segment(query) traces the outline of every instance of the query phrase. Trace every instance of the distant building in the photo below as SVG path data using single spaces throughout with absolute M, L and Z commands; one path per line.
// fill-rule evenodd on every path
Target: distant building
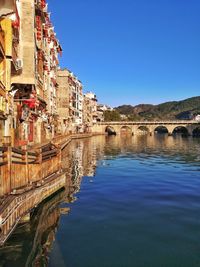
M 72 124 L 72 131 L 74 132 L 78 132 L 82 131 L 83 125 L 83 87 L 81 81 L 71 72 L 70 72 L 68 77 L 69 89 L 70 87 L 69 96 L 69 101 L 70 105 L 69 114 L 70 120 Z
M 103 104 L 98 104 L 98 109 L 104 111 L 112 111 L 113 109 L 113 108 L 107 105 Z
M 69 115 L 70 105 L 69 96 L 70 98 L 70 86 L 68 82 L 68 77 L 70 72 L 66 69 L 61 70 L 61 69 L 57 71 L 57 81 L 58 85 L 57 96 L 57 109 L 59 117 L 58 122 L 58 132 L 61 134 L 67 134 L 71 130 L 70 126 L 71 122 Z
M 91 121 L 94 125 L 97 121 L 97 100 L 98 102 L 96 95 L 92 92 L 87 92 L 84 96 L 85 98 L 89 100 L 89 102 L 88 102 L 91 108 L 90 107 L 91 117 Z
M 195 116 L 194 119 L 196 121 L 200 122 L 200 114 L 199 114 Z
M 59 126 L 59 133 L 67 133 L 74 132 L 72 133 L 79 132 L 83 132 L 83 92 L 82 83 L 78 79 L 73 73 L 66 69 L 59 69 L 57 73 L 57 81 L 58 85 L 57 96 L 58 116 Z
M 103 122 L 104 120 L 104 112 L 107 111 L 111 111 L 114 109 L 109 106 L 104 104 L 98 104 L 97 107 L 97 122 Z
M 120 114 L 120 116 L 121 120 L 125 120 L 123 121 L 127 120 L 127 116 L 123 114 Z
M 93 124 L 93 117 L 92 112 L 93 108 L 92 104 L 93 106 L 93 101 L 85 95 L 84 94 L 83 109 L 83 120 L 84 128 L 84 132 L 90 132 L 91 130 L 91 128 Z

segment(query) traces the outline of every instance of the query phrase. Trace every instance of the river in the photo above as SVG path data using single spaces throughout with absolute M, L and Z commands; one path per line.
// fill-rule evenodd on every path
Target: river
M 59 267 L 200 267 L 200 138 L 185 138 L 178 136 L 157 135 L 153 136 L 135 136 L 123 135 L 121 136 L 101 136 L 73 141 L 63 150 L 63 167 L 68 169 L 66 189 L 59 192 L 39 205 L 32 214 L 30 222 L 19 225 L 6 243 L 4 247 L 0 248 L 0 266 L 5 267 L 42 266 Z

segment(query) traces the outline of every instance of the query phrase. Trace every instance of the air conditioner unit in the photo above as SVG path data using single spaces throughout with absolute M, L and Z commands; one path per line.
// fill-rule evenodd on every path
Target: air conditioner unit
M 23 63 L 22 59 L 16 59 L 16 69 L 18 70 L 22 69 L 23 65 Z

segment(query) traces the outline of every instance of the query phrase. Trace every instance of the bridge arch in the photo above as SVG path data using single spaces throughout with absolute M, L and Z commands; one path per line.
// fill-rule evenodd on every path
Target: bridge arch
M 162 126 L 156 126 L 158 127 L 154 128 L 154 132 L 157 134 L 169 134 L 169 128 L 168 130 L 167 126 L 160 125 Z
M 128 126 L 125 125 L 121 127 L 120 130 L 120 134 L 132 134 L 132 128 Z
M 116 131 L 114 127 L 112 126 L 106 126 L 105 129 L 105 131 L 103 131 L 109 135 L 116 135 Z
M 173 135 L 181 135 L 188 136 L 189 134 L 189 132 L 186 126 L 178 126 L 174 127 L 174 128 L 172 132 Z
M 146 134 L 150 133 L 150 129 L 146 126 L 142 125 L 137 128 L 137 133 L 140 134 Z

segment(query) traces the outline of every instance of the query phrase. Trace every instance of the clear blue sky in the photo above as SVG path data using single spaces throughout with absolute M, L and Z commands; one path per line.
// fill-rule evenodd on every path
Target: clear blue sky
M 172 100 L 177 100 L 200 95 L 200 0 L 70 0 L 48 0 L 52 20 L 55 26 L 55 30 L 64 50 L 61 62 L 61 67 L 66 67 L 73 71 L 83 83 L 85 91 L 92 90 L 96 93 L 100 102 L 109 104 L 113 106 L 124 104 L 150 103 L 154 104 Z

